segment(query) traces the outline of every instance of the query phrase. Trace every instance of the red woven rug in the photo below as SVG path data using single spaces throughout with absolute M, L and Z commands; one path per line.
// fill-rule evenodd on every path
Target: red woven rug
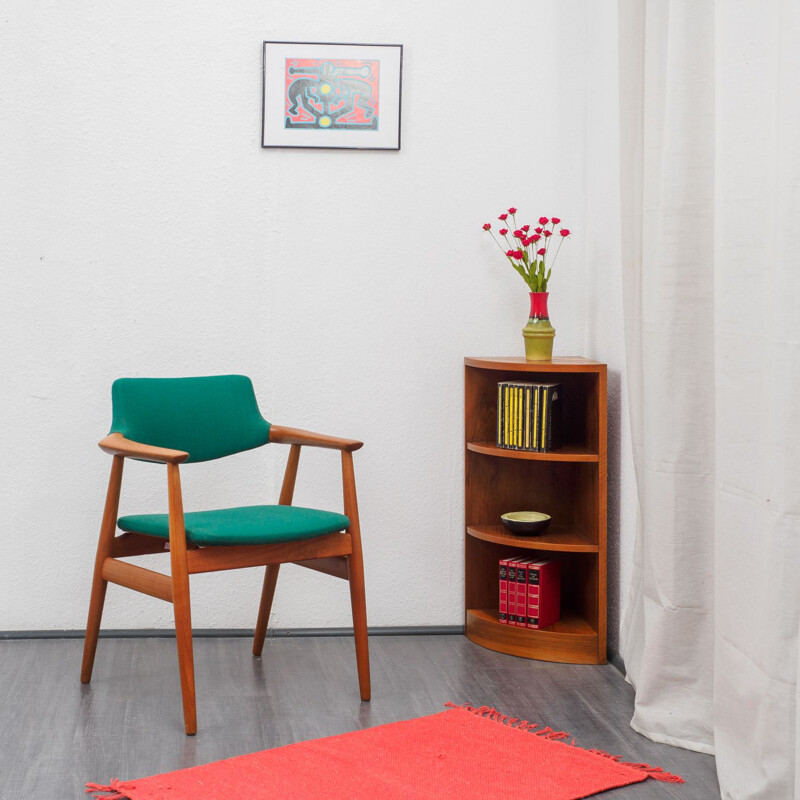
M 87 784 L 87 791 L 106 800 L 205 800 L 259 800 L 324 798 L 328 800 L 409 800 L 413 798 L 477 800 L 506 796 L 539 798 L 543 800 L 577 800 L 613 788 L 641 782 L 649 778 L 680 783 L 683 779 L 644 764 L 621 764 L 620 757 L 567 744 L 568 734 L 502 715 L 489 707 L 455 707 L 434 715 L 272 749 L 165 774 L 129 781 L 112 781 L 110 785 Z

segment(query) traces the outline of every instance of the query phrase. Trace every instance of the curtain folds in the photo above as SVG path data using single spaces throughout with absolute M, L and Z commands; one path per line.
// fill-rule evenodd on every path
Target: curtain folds
M 630 410 L 640 516 L 633 576 L 623 619 L 621 651 L 637 695 L 632 727 L 653 739 L 716 754 L 723 798 L 800 798 L 796 768 L 798 633 L 800 629 L 800 196 L 800 4 L 795 0 L 720 0 L 716 3 L 686 0 L 619 0 L 623 279 Z

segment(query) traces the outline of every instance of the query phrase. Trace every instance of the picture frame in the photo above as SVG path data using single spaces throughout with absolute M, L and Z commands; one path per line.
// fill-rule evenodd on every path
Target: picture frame
M 331 149 L 400 150 L 400 132 L 403 46 L 396 44 L 364 44 L 263 41 L 262 148 L 316 148 Z

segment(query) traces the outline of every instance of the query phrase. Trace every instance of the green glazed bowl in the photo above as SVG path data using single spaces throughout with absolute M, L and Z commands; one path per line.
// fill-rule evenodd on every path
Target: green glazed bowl
M 516 512 L 510 512 L 502 515 L 501 520 L 508 530 L 514 534 L 523 536 L 539 534 L 545 530 L 549 525 L 551 521 L 550 515 L 544 513 L 529 511 L 520 511 Z

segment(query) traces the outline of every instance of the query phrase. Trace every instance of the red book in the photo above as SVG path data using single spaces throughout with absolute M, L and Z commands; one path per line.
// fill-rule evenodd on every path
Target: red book
M 508 576 L 509 558 L 504 558 L 499 560 L 499 622 L 508 624 Z
M 517 581 L 517 564 L 523 560 L 520 556 L 507 559 L 508 603 L 507 624 L 512 625 L 517 625 L 516 615 L 517 617 L 518 589 L 522 591 L 524 598 L 526 586 L 521 586 Z
M 526 560 L 522 559 L 516 564 L 516 587 L 515 625 L 519 627 L 526 627 L 527 601 L 528 567 L 533 563 L 530 559 Z
M 527 616 L 526 623 L 528 628 L 539 629 L 547 627 L 558 621 L 560 617 L 561 574 L 561 561 L 546 559 L 530 563 L 527 567 Z

